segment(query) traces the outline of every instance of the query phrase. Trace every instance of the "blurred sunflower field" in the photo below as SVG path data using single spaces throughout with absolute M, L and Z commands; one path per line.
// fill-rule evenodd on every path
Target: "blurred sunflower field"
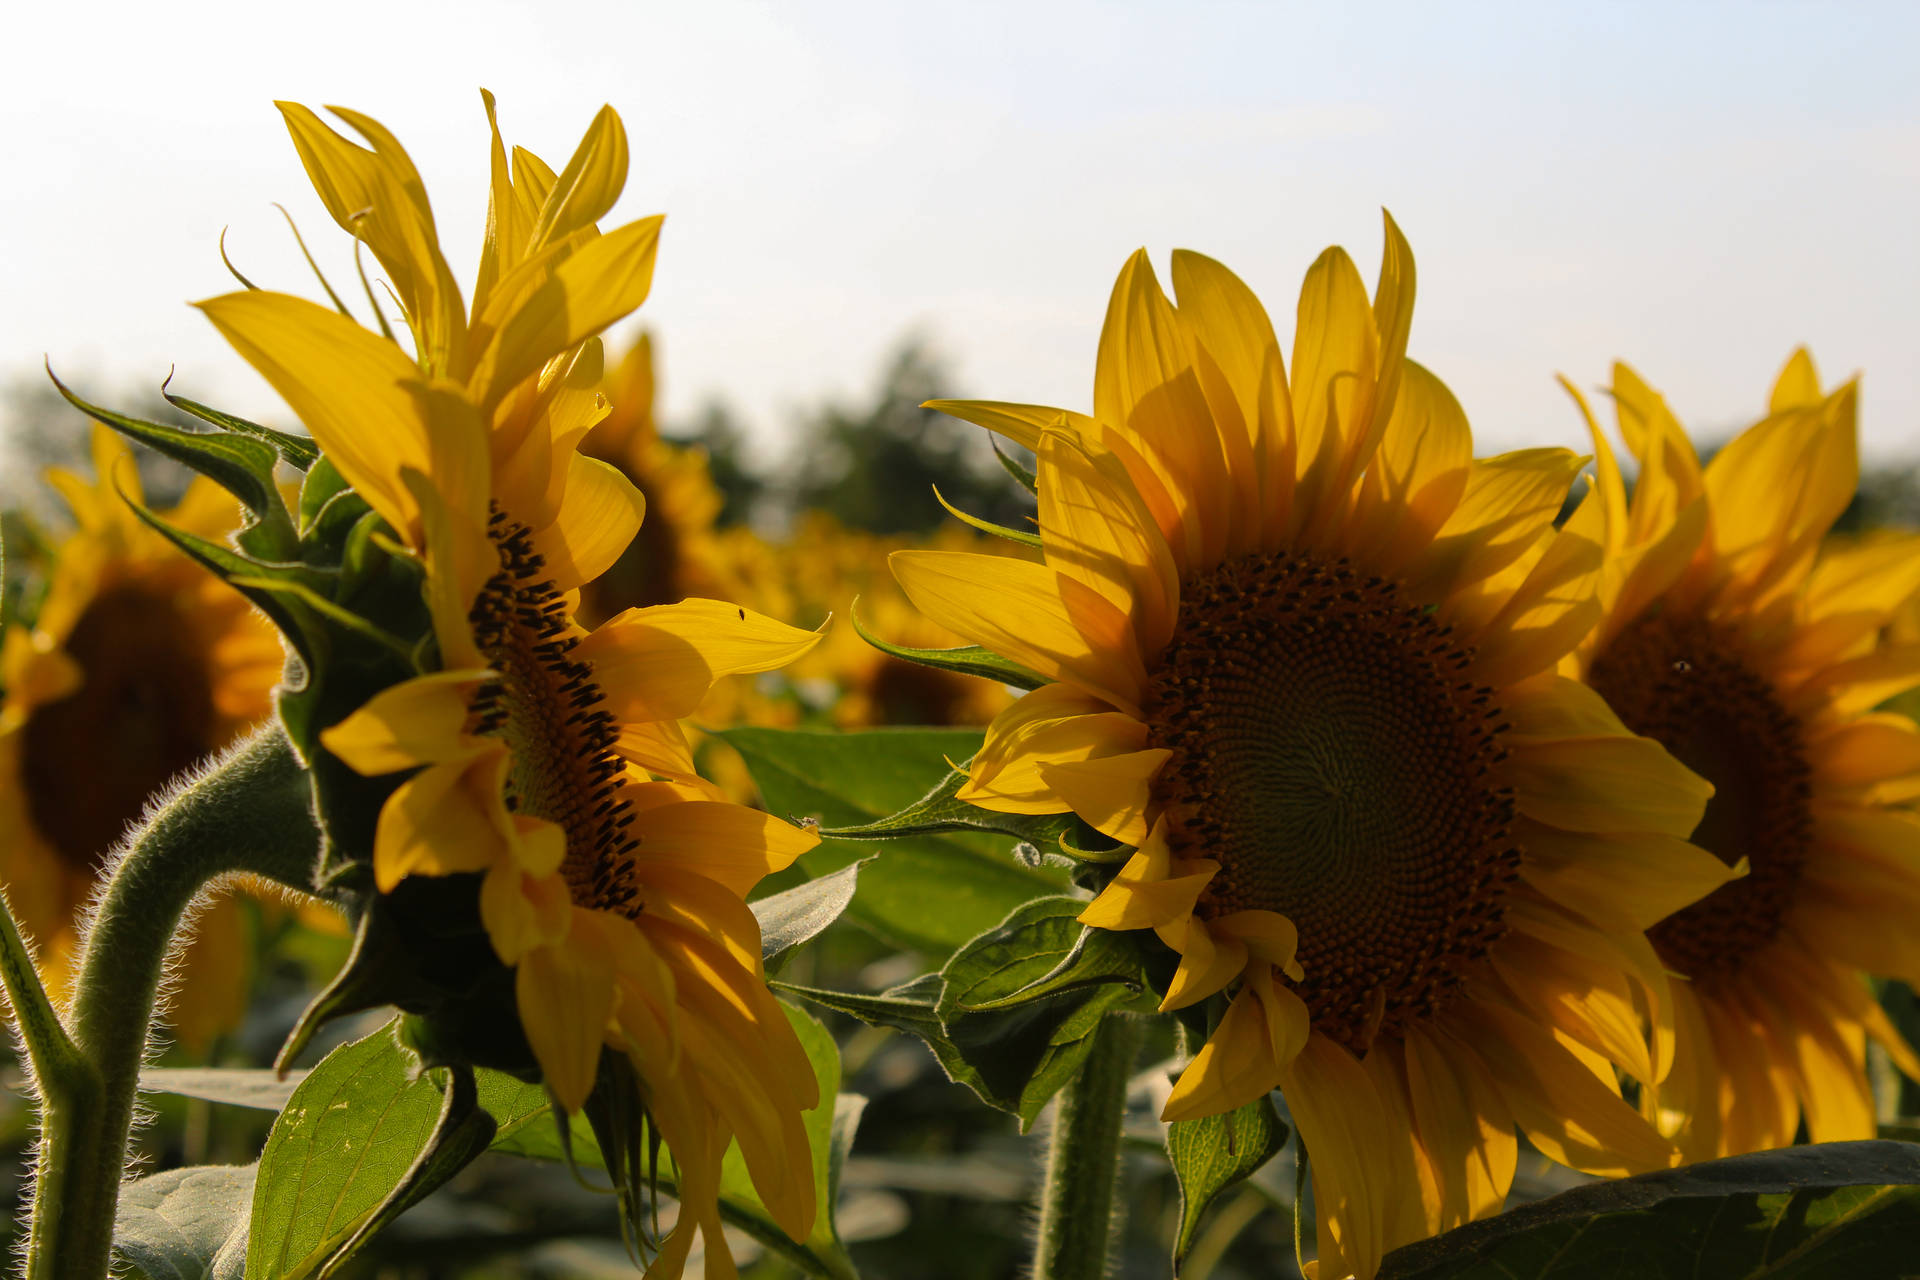
M 486 206 L 436 206 L 404 144 L 370 114 L 278 104 L 295 152 L 334 225 L 293 230 L 314 278 L 253 279 L 194 305 L 285 409 L 257 424 L 166 383 L 157 398 L 49 369 L 0 529 L 0 966 L 14 1029 L 0 1112 L 11 1257 L 28 1280 L 751 1276 L 1487 1280 L 1920 1276 L 1920 481 L 1859 459 L 1860 387 L 1787 350 L 1737 431 L 1690 430 L 1655 387 L 1679 355 L 1566 370 L 1564 413 L 1587 447 L 1483 450 L 1444 370 L 1417 362 L 1415 231 L 1386 216 L 1377 270 L 1334 246 L 1287 280 L 1250 281 L 1188 249 L 1121 261 L 1105 316 L 1082 316 L 1092 393 L 1065 408 L 962 396 L 931 346 L 901 345 L 871 394 L 798 415 L 794 454 L 770 466 L 718 409 L 689 430 L 660 416 L 675 334 L 612 328 L 647 313 L 663 220 L 614 218 L 632 160 L 627 124 L 608 106 L 557 165 L 509 142 L 487 93 L 470 161 Z M 457 271 L 441 237 L 455 223 L 483 228 L 477 269 Z M 358 279 L 329 278 L 307 249 L 349 245 Z

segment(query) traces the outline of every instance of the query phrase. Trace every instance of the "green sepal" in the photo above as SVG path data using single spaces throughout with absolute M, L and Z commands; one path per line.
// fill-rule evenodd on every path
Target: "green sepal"
M 989 435 L 989 441 L 996 458 L 1005 471 L 1028 492 L 1038 498 L 1037 475 L 1002 450 L 997 436 Z
M 935 484 L 933 490 L 935 497 L 949 513 L 975 529 L 1006 540 L 1035 549 L 1043 547 L 1039 533 L 1019 530 L 998 524 L 973 515 L 957 507 L 946 499 Z
M 298 502 L 299 527 L 303 538 L 311 540 L 314 536 L 316 519 L 332 500 L 342 493 L 351 491 L 344 478 L 328 458 L 322 457 L 309 467 L 302 482 Z
M 985 809 L 957 799 L 957 791 L 967 782 L 968 774 L 964 767 L 956 767 L 924 796 L 902 810 L 872 822 L 844 827 L 820 828 L 821 837 L 857 840 L 886 840 L 918 835 L 963 831 L 986 831 L 1014 836 L 1044 851 L 1069 847 L 1064 839 L 1083 823 L 1074 814 L 1032 815 L 1002 813 Z
M 1193 1245 L 1199 1224 L 1211 1205 L 1223 1194 L 1252 1175 L 1282 1150 L 1290 1133 L 1269 1096 L 1265 1095 L 1229 1113 L 1168 1124 L 1166 1132 L 1167 1153 L 1182 1195 L 1181 1217 L 1172 1253 L 1173 1269 L 1176 1277 Z
M 235 538 L 250 553 L 277 561 L 297 555 L 298 539 L 273 476 L 280 453 L 264 441 L 224 432 L 192 432 L 176 427 L 139 420 L 92 404 L 76 395 L 49 370 L 48 375 L 62 396 L 85 414 L 214 480 L 240 500 L 252 515 L 252 521 Z
M 513 970 L 500 961 L 479 917 L 478 874 L 405 878 L 388 893 L 366 892 L 352 951 L 339 973 L 308 1006 L 276 1058 L 276 1068 L 285 1069 L 322 1025 L 342 1016 L 390 1005 L 403 1011 L 402 1036 L 426 1066 L 487 1067 L 527 1080 L 539 1079 L 540 1068 L 518 1020 Z M 335 869 L 336 874 L 371 878 L 364 863 L 346 862 Z M 355 806 L 354 816 L 364 816 L 374 806 Z
M 937 669 L 984 678 L 1030 691 L 1051 682 L 1046 678 L 992 651 L 977 645 L 939 649 L 919 648 L 896 645 L 877 637 L 860 622 L 856 609 L 849 610 L 856 633 L 871 646 L 896 658 Z
M 263 562 L 171 524 L 143 506 L 132 503 L 134 513 L 188 555 L 224 581 L 295 581 L 312 571 L 305 565 Z M 235 587 L 271 619 L 304 660 L 311 664 L 315 657 L 311 643 L 314 625 L 303 604 L 284 600 L 278 595 L 255 587 Z
M 1123 933 L 1085 928 L 1075 919 L 1087 904 L 1076 898 L 1043 897 L 1017 907 L 1003 923 L 960 948 L 939 971 L 876 998 L 775 983 L 783 991 L 876 1025 L 907 1031 L 924 1039 L 951 1078 L 970 1087 L 985 1103 L 1020 1117 L 1022 1131 L 1029 1129 L 1049 1100 L 1076 1075 L 1091 1049 L 1100 1020 L 1109 1015 L 1150 1012 L 1157 1006 L 1139 950 Z
M 307 471 L 321 456 L 319 448 L 310 437 L 288 433 L 264 426 L 172 393 L 163 384 L 162 393 L 166 400 L 175 407 L 201 420 L 235 434 L 252 437 L 271 445 L 289 466 L 301 471 Z

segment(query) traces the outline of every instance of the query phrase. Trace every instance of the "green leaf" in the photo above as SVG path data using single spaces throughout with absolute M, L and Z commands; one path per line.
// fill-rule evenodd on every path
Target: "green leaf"
M 862 825 L 887 816 L 925 796 L 929 783 L 951 772 L 949 760 L 969 758 L 980 745 L 981 733 L 970 730 L 881 729 L 850 733 L 742 727 L 723 731 L 718 735 L 741 752 L 772 813 L 816 818 L 829 827 Z M 1013 908 L 1034 897 L 1058 891 L 1065 879 L 1057 870 L 1024 867 L 1009 856 L 1009 839 L 989 832 L 959 832 L 891 840 L 864 870 L 846 915 L 880 936 L 900 945 L 942 955 L 1004 920 Z M 805 874 L 817 877 L 851 862 L 868 852 L 855 843 L 828 838 L 800 861 Z
M 60 394 L 87 415 L 215 480 L 245 505 L 258 523 L 251 532 L 250 551 L 280 558 L 291 557 L 298 542 L 274 478 L 279 452 L 264 441 L 221 432 L 197 432 L 136 419 L 88 403 L 48 372 Z
M 247 1280 L 292 1280 L 323 1275 L 366 1239 L 363 1229 L 386 1221 L 484 1149 L 472 1111 L 458 1107 L 460 1089 L 444 1091 L 430 1073 L 414 1074 L 418 1059 L 401 1047 L 390 1024 L 366 1038 L 334 1049 L 303 1081 L 272 1128 L 261 1158 L 252 1207 L 246 1270 Z M 493 1123 L 478 1112 L 489 1138 Z
M 1168 1125 L 1166 1139 L 1167 1153 L 1182 1193 L 1181 1219 L 1172 1253 L 1176 1276 L 1192 1246 L 1200 1221 L 1221 1195 L 1256 1172 L 1284 1148 L 1289 1132 L 1268 1095 L 1228 1113 Z
M 1053 1095 L 1074 1077 L 1090 1051 L 1099 1021 L 1110 1013 L 1153 1011 L 1158 1001 L 1148 987 L 1137 948 L 1117 932 L 1085 928 L 1075 919 L 1087 904 L 1072 897 L 1048 897 L 1022 904 L 1000 926 L 959 949 L 942 970 L 942 991 L 935 1010 L 952 1045 L 971 1071 L 965 1080 L 987 1103 L 1017 1114 L 1027 1130 Z
M 930 791 L 901 810 L 873 822 L 844 827 L 824 828 L 819 832 L 823 837 L 857 840 L 878 840 L 961 831 L 987 831 L 1013 836 L 1047 853 L 1062 847 L 1062 838 L 1080 824 L 1074 815 L 1034 815 L 999 813 L 957 799 L 957 792 L 969 778 L 965 768 L 950 768 L 946 776 Z
M 749 905 L 761 929 L 763 965 L 774 965 L 784 954 L 821 933 L 846 910 L 855 893 L 860 869 L 872 861 L 870 857 L 785 891 L 753 902 Z
M 1769 1151 L 1585 1186 L 1396 1250 L 1383 1263 L 1380 1280 L 1600 1280 L 1615 1277 L 1739 1277 L 1743 1280 L 1822 1280 L 1826 1278 L 1906 1275 L 1914 1269 L 1920 1224 L 1920 1149 L 1898 1142 L 1860 1141 Z
M 978 645 L 936 649 L 896 645 L 876 636 L 861 623 L 856 608 L 849 612 L 856 633 L 871 646 L 899 659 L 959 674 L 984 678 L 1031 691 L 1048 682 L 1046 678 L 992 651 Z
M 320 450 L 311 437 L 279 431 L 224 412 L 171 392 L 163 385 L 162 394 L 170 404 L 199 419 L 227 431 L 261 440 L 273 447 L 288 464 L 298 470 L 305 471 L 320 457 Z
M 276 1112 L 283 1110 L 309 1071 L 289 1071 L 284 1078 L 272 1069 L 232 1068 L 169 1068 L 149 1067 L 139 1073 L 138 1086 L 142 1092 L 167 1093 L 223 1104 Z
M 316 519 L 329 502 L 341 493 L 350 491 L 347 483 L 330 460 L 322 457 L 309 467 L 301 485 L 298 503 L 299 528 L 303 534 L 311 534 Z
M 173 1169 L 122 1185 L 114 1223 L 114 1247 L 121 1260 L 137 1268 L 149 1280 L 242 1280 L 247 1244 L 248 1205 L 254 1189 L 257 1166 L 201 1166 Z
M 1074 919 L 1086 904 L 1075 898 L 1051 896 L 1022 903 L 1004 922 L 961 947 L 942 970 L 877 997 L 776 983 L 775 988 L 874 1025 L 906 1031 L 924 1039 L 952 1080 L 967 1085 L 988 1104 L 1018 1115 L 1027 1130 L 1052 1096 L 1075 1076 L 1090 1050 L 1100 1019 L 1110 1014 L 1153 1011 L 1158 1001 L 1147 985 L 1138 950 L 1119 933 L 1084 928 Z

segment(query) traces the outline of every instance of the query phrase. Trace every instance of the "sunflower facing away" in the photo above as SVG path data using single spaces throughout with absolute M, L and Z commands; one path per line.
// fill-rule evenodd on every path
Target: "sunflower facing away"
M 721 1158 L 734 1138 L 769 1210 L 790 1233 L 803 1237 L 815 1219 L 811 1161 L 800 1117 L 818 1090 L 796 1035 L 762 980 L 758 927 L 743 897 L 764 874 L 787 865 L 816 838 L 767 815 L 722 802 L 695 773 L 678 723 L 723 675 L 769 669 L 807 650 L 818 637 L 713 599 L 628 610 L 589 633 L 571 620 L 573 594 L 615 562 L 641 525 L 642 498 L 615 468 L 579 454 L 577 444 L 603 413 L 597 332 L 639 306 L 648 291 L 660 218 L 597 231 L 625 182 L 628 140 L 615 112 L 604 108 L 561 173 L 517 149 L 510 167 L 495 126 L 487 236 L 470 311 L 442 255 L 424 188 L 401 146 L 373 120 L 335 109 L 373 145 L 369 151 L 335 133 L 303 106 L 281 105 L 309 174 L 334 217 L 376 255 L 403 307 L 414 350 L 300 298 L 252 290 L 200 304 L 220 330 L 296 409 L 326 455 L 423 564 L 438 660 L 322 734 L 324 745 L 366 776 L 406 772 L 380 812 L 372 863 L 382 893 L 409 877 L 481 873 L 480 913 L 498 956 L 514 968 L 519 1017 L 554 1098 L 571 1113 L 593 1089 L 603 1046 L 631 1057 L 646 1114 L 678 1163 L 681 1213 L 648 1274 L 678 1275 L 697 1230 L 705 1237 L 710 1275 L 731 1274 L 716 1214 Z
M 1218 262 L 1184 251 L 1172 257 L 1177 306 L 1162 293 L 1143 251 L 1121 271 L 1099 345 L 1092 415 L 985 401 L 940 406 L 1036 451 L 1044 564 L 970 553 L 898 552 L 894 571 L 917 608 L 1048 680 L 995 719 L 960 796 L 986 808 L 1021 813 L 1073 812 L 1136 852 L 1080 918 L 1098 928 L 1153 931 L 1180 956 L 1163 1009 L 1230 995 L 1208 1040 L 1180 1075 L 1163 1115 L 1174 1122 L 1225 1112 L 1280 1087 L 1312 1163 L 1320 1276 L 1373 1275 L 1385 1250 L 1499 1209 L 1515 1172 L 1517 1125 L 1548 1155 L 1600 1175 L 1668 1165 L 1674 1150 L 1619 1097 L 1615 1067 L 1658 1080 L 1673 1043 L 1663 974 L 1640 928 L 1730 879 L 1734 870 L 1686 843 L 1710 790 L 1654 741 L 1631 734 L 1592 691 L 1554 670 L 1597 620 L 1598 544 L 1552 525 L 1581 458 L 1543 448 L 1473 462 L 1468 422 L 1441 381 L 1404 356 L 1415 286 L 1412 253 L 1389 218 L 1380 286 L 1371 303 L 1351 259 L 1334 247 L 1313 264 L 1301 292 L 1290 370 L 1260 302 Z M 1590 920 L 1580 911 L 1588 884 L 1631 875 L 1639 886 L 1627 921 Z
M 0 875 L 18 922 L 36 943 L 43 979 L 56 995 L 67 990 L 79 916 L 101 873 L 105 856 L 143 811 L 150 796 L 181 771 L 225 747 L 272 713 L 270 691 L 280 678 L 283 658 L 278 632 L 240 594 L 198 565 L 137 516 L 127 501 L 141 502 L 139 477 L 127 447 L 110 429 L 96 426 L 93 437 L 94 482 L 60 468 L 48 476 L 73 511 L 77 529 L 59 548 L 33 629 L 10 628 L 0 658 Z M 239 903 L 226 894 L 199 915 L 169 1019 L 181 1042 L 196 1053 L 241 1019 L 248 991 L 247 925 Z M 238 525 L 238 505 L 218 484 L 200 478 L 162 519 L 205 537 L 221 540 Z
M 1873 1137 L 1876 1117 L 1864 1066 L 1866 1037 L 1875 1037 L 1905 1073 L 1920 1079 L 1920 1063 L 1880 1010 L 1862 972 L 1920 982 L 1920 821 L 1910 803 L 1920 792 L 1920 732 L 1908 717 L 1873 708 L 1920 682 L 1920 644 L 1882 640 L 1883 628 L 1920 586 L 1920 539 L 1907 534 L 1822 546 L 1857 485 L 1855 384 L 1824 394 L 1805 350 L 1788 361 L 1773 390 L 1768 415 L 1725 446 L 1704 468 L 1664 400 L 1624 364 L 1614 366 L 1612 392 L 1622 436 L 1641 465 L 1630 502 L 1608 442 L 1577 392 L 1597 449 L 1597 489 L 1574 520 L 1607 548 L 1599 596 L 1606 616 L 1565 669 L 1580 671 L 1633 729 L 1655 737 L 1717 788 L 1693 841 L 1730 864 L 1745 860 L 1751 872 L 1656 925 L 1649 936 L 1672 974 L 1677 1043 L 1673 1071 L 1644 1105 L 1692 1160 L 1790 1144 L 1803 1117 L 1814 1142 Z M 1637 891 L 1636 878 L 1590 885 L 1594 910 L 1617 914 Z

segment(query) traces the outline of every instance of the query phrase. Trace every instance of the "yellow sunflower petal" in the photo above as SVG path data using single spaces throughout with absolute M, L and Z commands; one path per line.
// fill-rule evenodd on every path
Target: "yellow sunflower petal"
M 723 802 L 687 801 L 641 810 L 631 831 L 640 844 L 633 857 L 639 862 L 669 861 L 715 880 L 743 896 L 765 876 L 789 866 L 796 858 L 818 844 L 819 838 L 813 831 L 793 825 L 764 812 Z
M 1418 1178 L 1407 1133 L 1392 1129 L 1390 1108 L 1382 1102 L 1369 1073 L 1343 1048 L 1324 1036 L 1312 1036 L 1282 1075 L 1281 1088 L 1311 1162 L 1316 1201 L 1321 1211 L 1320 1257 L 1325 1274 L 1344 1275 L 1341 1263 L 1356 1276 L 1373 1277 L 1390 1243 L 1390 1224 L 1417 1202 Z
M 1045 676 L 1067 682 L 1109 701 L 1116 709 L 1137 716 L 1147 677 L 1136 644 L 1121 652 L 1100 652 L 1082 634 L 1062 597 L 1063 579 L 1045 566 L 1006 557 L 947 551 L 896 551 L 888 558 L 895 576 L 916 607 L 928 617 L 963 638 L 1008 657 Z
M 1539 542 L 1542 532 L 1549 529 L 1582 462 L 1579 456 L 1566 449 L 1527 449 L 1471 462 L 1460 501 L 1410 574 L 1425 590 L 1446 594 L 1490 578 L 1511 567 Z
M 534 948 L 521 958 L 515 974 L 517 999 L 521 1022 L 549 1089 L 562 1108 L 572 1114 L 584 1105 L 596 1076 L 600 1050 L 614 1003 L 614 977 L 611 969 L 588 944 L 589 933 L 585 928 L 571 933 L 567 944 Z
M 678 603 L 626 610 L 581 640 L 575 654 L 593 665 L 596 679 L 617 715 L 628 720 L 677 719 L 692 714 L 716 681 L 727 676 L 777 669 L 818 645 L 823 634 L 791 627 L 739 606 L 716 600 L 690 599 Z
M 1818 405 L 1823 399 L 1816 367 L 1808 349 L 1803 346 L 1796 349 L 1778 376 L 1770 395 L 1769 413 L 1778 413 L 1793 408 Z
M 1383 568 L 1393 569 L 1410 563 L 1449 521 L 1465 492 L 1472 461 L 1472 436 L 1465 414 L 1448 388 L 1435 376 L 1414 361 L 1404 361 L 1399 386 L 1374 463 L 1361 478 L 1362 503 L 1354 522 L 1356 534 L 1366 540 L 1355 544 L 1355 554 L 1376 557 Z
M 534 877 L 511 860 L 501 860 L 488 869 L 482 880 L 479 901 L 481 918 L 496 952 L 507 965 L 517 964 L 531 949 L 556 945 L 564 938 L 573 913 L 570 892 L 564 877 L 554 874 Z
M 351 715 L 320 733 L 321 743 L 358 772 L 370 776 L 431 763 L 457 761 L 489 748 L 465 733 L 474 688 L 495 674 L 482 669 L 435 672 L 384 689 Z
M 1172 634 L 1179 600 L 1179 571 L 1153 517 L 1139 498 L 1119 461 L 1103 450 L 1094 452 L 1069 433 L 1052 429 L 1043 436 L 1038 458 L 1040 532 L 1047 565 L 1061 574 L 1075 578 L 1130 615 L 1143 653 L 1157 654 Z
M 591 240 L 561 262 L 502 327 L 490 348 L 477 361 L 472 384 L 480 389 L 476 400 L 485 407 L 495 404 L 517 384 L 540 369 L 551 357 L 598 333 L 639 307 L 650 291 L 662 217 L 656 216 L 630 223 Z
M 1294 921 L 1277 912 L 1258 909 L 1242 909 L 1213 917 L 1209 924 L 1217 934 L 1235 939 L 1244 944 L 1253 958 L 1283 972 L 1297 982 L 1303 980 L 1304 974 L 1296 959 L 1298 932 Z M 1185 860 L 1188 866 L 1205 865 L 1204 860 Z
M 1610 922 L 1619 922 L 1633 929 L 1645 929 L 1743 874 L 1742 866 L 1728 866 L 1721 859 L 1676 836 L 1643 831 L 1593 832 L 1567 831 L 1523 818 L 1516 820 L 1514 835 L 1525 851 L 1520 872 L 1526 880 L 1555 901 Z
M 1249 985 L 1235 996 L 1223 1018 L 1197 1056 L 1182 1071 L 1160 1116 L 1169 1123 L 1221 1114 L 1259 1098 L 1279 1084 L 1283 1067 L 1274 1054 L 1274 1035 L 1268 1021 L 1268 1007 Z
M 485 870 L 508 855 L 507 844 L 492 813 L 505 813 L 501 790 L 510 758 L 503 748 L 471 760 L 432 765 L 399 785 L 383 805 L 376 825 L 374 866 L 378 889 L 388 893 L 407 875 L 441 875 Z
M 1559 828 L 1595 832 L 1653 832 L 1686 837 L 1696 828 L 1714 788 L 1675 760 L 1655 739 L 1634 737 L 1528 738 L 1514 736 L 1508 768 L 1518 813 Z
M 1309 270 L 1300 293 L 1291 366 L 1291 397 L 1299 445 L 1300 484 L 1297 491 L 1302 530 L 1323 532 L 1341 512 L 1338 500 L 1372 456 L 1386 415 L 1375 413 L 1375 382 L 1380 366 L 1380 337 L 1361 275 L 1345 251 L 1335 247 L 1324 251 Z
M 602 461 L 575 452 L 568 457 L 569 475 L 562 504 L 554 523 L 535 531 L 534 544 L 556 589 L 569 590 L 600 576 L 615 563 L 639 531 L 645 512 L 645 497 L 618 469 Z
M 1166 840 L 1165 821 L 1156 822 L 1138 850 L 1077 918 L 1082 924 L 1115 931 L 1170 925 L 1192 914 L 1197 897 L 1218 870 L 1218 864 L 1208 860 L 1174 862 Z
M 256 290 L 220 296 L 197 304 L 234 348 L 261 373 L 291 407 L 347 482 L 413 546 L 419 546 L 418 507 L 400 479 L 403 467 L 431 474 L 427 430 L 408 384 L 418 381 L 421 373 L 400 348 L 344 316 L 297 297 Z
M 1504 1203 L 1516 1170 L 1518 1145 L 1511 1114 L 1483 1064 L 1467 1044 L 1436 1030 L 1415 1028 L 1405 1038 L 1405 1054 L 1412 1114 L 1422 1147 L 1433 1165 L 1441 1202 L 1437 1230 L 1446 1230 L 1497 1212 Z
M 1046 765 L 1138 751 L 1146 746 L 1146 727 L 1139 720 L 1110 710 L 1110 705 L 1069 685 L 1055 683 L 1031 691 L 999 713 L 989 727 L 984 743 L 968 765 L 969 777 L 957 793 L 959 799 L 1001 812 L 1062 813 L 1069 807 L 1044 781 L 1040 770 Z
M 1619 1177 L 1671 1166 L 1675 1150 L 1536 1022 L 1488 1001 L 1476 1000 L 1460 1005 L 1463 1034 L 1471 1036 L 1492 1078 L 1516 1120 L 1539 1149 L 1553 1159 L 1596 1176 Z
M 1156 748 L 1076 761 L 1063 761 L 1039 766 L 1042 779 L 1085 821 L 1113 839 L 1127 845 L 1137 845 L 1146 838 L 1151 780 L 1172 754 L 1170 750 Z
M 1161 938 L 1181 954 L 1181 959 L 1160 1006 L 1161 1011 L 1177 1010 L 1198 1002 L 1222 990 L 1247 969 L 1249 953 L 1245 945 L 1232 937 L 1216 934 L 1207 921 L 1199 917 L 1190 917 L 1159 929 Z

